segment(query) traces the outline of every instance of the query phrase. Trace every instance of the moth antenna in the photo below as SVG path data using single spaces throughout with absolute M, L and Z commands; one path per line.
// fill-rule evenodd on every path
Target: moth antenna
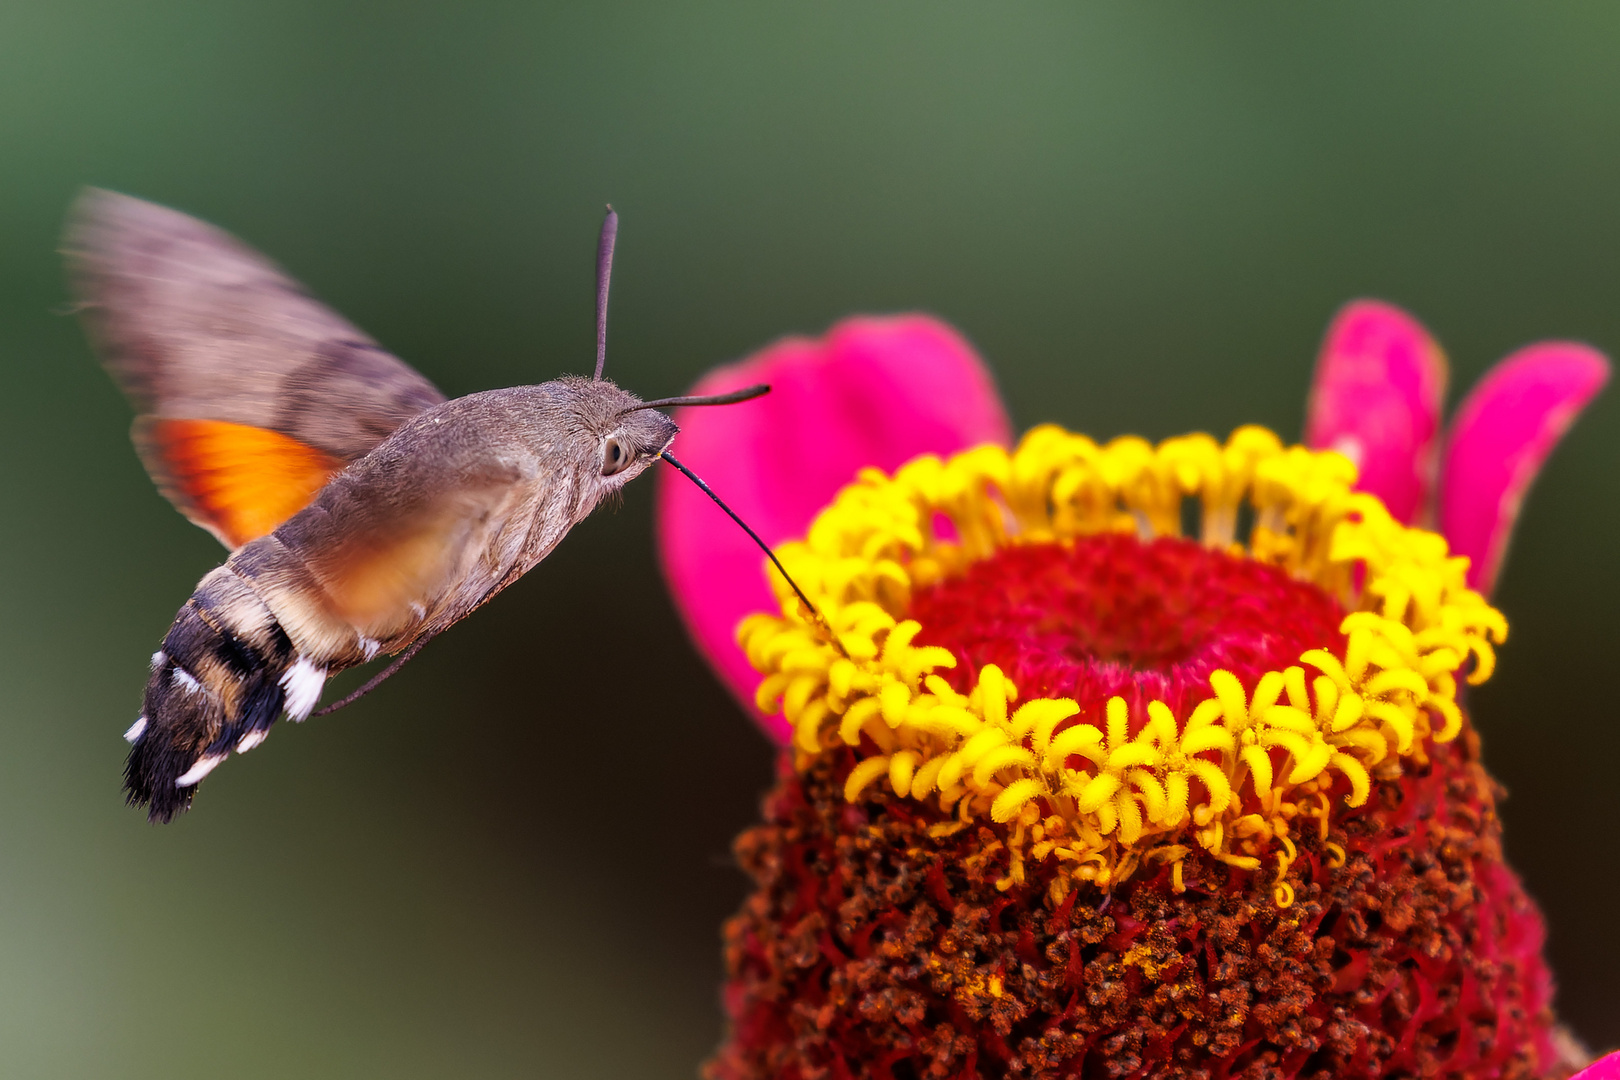
M 596 309 L 597 331 L 597 350 L 594 380 L 602 380 L 606 356 L 607 310 L 612 262 L 618 224 L 618 216 L 609 203 L 601 229 L 597 257 L 597 296 Z
M 704 406 L 732 404 L 754 399 L 770 392 L 771 388 L 769 384 L 757 384 L 741 389 L 720 395 L 681 396 L 671 397 L 644 402 L 621 411 L 620 415 L 647 409 L 680 406 Z
M 397 672 L 425 646 L 440 631 L 433 631 L 417 639 L 413 644 L 382 671 L 370 679 L 359 688 L 338 701 L 311 713 L 312 717 L 324 716 L 339 710 L 359 700 L 368 694 Z
M 842 647 L 828 622 L 787 571 L 770 546 L 696 474 L 666 451 L 660 453 L 660 457 L 680 471 L 723 510 L 754 542 L 761 549 L 788 584 L 830 642 L 843 653 Z

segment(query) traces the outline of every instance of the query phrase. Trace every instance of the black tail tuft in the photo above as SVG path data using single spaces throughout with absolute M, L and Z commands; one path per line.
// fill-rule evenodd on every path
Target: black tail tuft
M 189 769 L 195 759 L 194 755 L 181 749 L 172 733 L 158 728 L 148 719 L 146 729 L 135 741 L 126 760 L 124 784 L 126 799 L 130 806 L 146 806 L 151 823 L 168 823 L 179 813 L 189 808 L 196 786 L 177 787 L 175 781 Z
M 182 608 L 156 657 L 144 697 L 142 719 L 131 732 L 132 744 L 125 766 L 125 795 L 130 805 L 147 807 L 150 822 L 166 823 L 189 807 L 200 780 L 251 735 L 248 745 L 256 744 L 281 713 L 285 694 L 278 680 L 286 665 L 286 657 L 269 658 L 248 648 L 201 616 L 193 602 Z

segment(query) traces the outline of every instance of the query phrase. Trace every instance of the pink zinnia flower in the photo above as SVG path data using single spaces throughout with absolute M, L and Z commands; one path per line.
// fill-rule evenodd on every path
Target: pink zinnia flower
M 1007 423 L 982 364 L 952 330 L 926 317 L 850 320 L 819 343 L 792 340 L 703 380 L 701 393 L 772 381 L 771 412 L 683 415 L 683 456 L 773 542 L 811 533 L 783 554 L 839 633 L 830 641 L 786 604 L 745 624 L 746 656 L 731 637 L 744 614 L 777 608 L 757 555 L 700 496 L 666 477 L 660 492 L 661 544 L 670 583 L 699 647 L 777 741 L 793 740 L 762 823 L 737 844 L 758 889 L 727 927 L 729 1039 L 710 1069 L 715 1077 L 1103 1075 L 1567 1077 L 1576 1064 L 1553 1023 L 1539 914 L 1501 858 L 1493 792 L 1456 681 L 1483 682 L 1506 625 L 1479 593 L 1494 581 L 1522 495 L 1562 432 L 1607 376 L 1607 361 L 1583 345 L 1541 344 L 1521 351 L 1485 378 L 1441 439 L 1444 360 L 1422 327 L 1395 309 L 1362 301 L 1335 320 L 1319 363 L 1306 437 L 1360 466 L 1360 496 L 1343 461 L 1243 428 L 1223 446 L 1205 437 L 1098 445 L 1048 426 L 1007 452 Z M 1471 568 L 1453 559 L 1409 522 L 1438 522 Z M 1184 501 L 1201 505 L 1197 539 L 1181 537 Z M 1257 511 L 1252 536 L 1236 535 L 1242 502 Z M 1620 1066 L 1610 1057 L 1581 1076 L 1609 1080 Z

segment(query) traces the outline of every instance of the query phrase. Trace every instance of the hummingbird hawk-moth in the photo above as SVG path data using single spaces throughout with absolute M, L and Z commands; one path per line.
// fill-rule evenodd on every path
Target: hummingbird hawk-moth
M 154 654 L 140 717 L 127 732 L 126 797 L 162 823 L 188 807 L 199 782 L 228 756 L 258 746 L 281 714 L 299 722 L 311 714 L 330 675 L 387 654 L 398 661 L 339 707 L 390 674 L 429 639 L 462 619 L 544 559 L 577 522 L 661 456 L 697 480 L 666 453 L 679 429 L 658 407 L 681 404 L 727 404 L 766 392 L 764 386 L 714 398 L 675 398 L 646 402 L 603 378 L 607 285 L 617 220 L 610 207 L 598 249 L 597 372 L 447 400 L 428 380 L 322 304 L 269 260 L 226 233 L 186 214 L 125 195 L 90 190 L 72 212 L 65 248 L 73 288 L 101 360 L 138 411 L 131 434 L 141 460 L 161 491 L 182 513 L 232 549 L 224 564 L 204 576 Z

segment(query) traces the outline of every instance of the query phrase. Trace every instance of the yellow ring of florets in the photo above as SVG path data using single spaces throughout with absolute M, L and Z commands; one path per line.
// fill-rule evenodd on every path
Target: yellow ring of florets
M 1340 454 L 1286 446 L 1262 427 L 1242 427 L 1223 446 L 1202 433 L 1153 444 L 1125 437 L 1104 446 L 1051 425 L 1030 430 L 1014 452 L 986 445 L 951 457 L 919 457 L 891 476 L 865 469 L 812 524 L 805 542 L 783 545 L 778 555 L 826 618 L 836 643 L 806 613 L 778 574 L 772 577 L 784 614 L 750 616 L 737 633 L 751 663 L 765 675 L 755 700 L 790 721 L 799 767 L 834 746 L 857 747 L 844 795 L 851 801 L 882 780 L 900 797 L 934 800 L 958 819 L 934 827 L 946 832 L 983 817 L 1003 826 L 1009 869 L 1000 887 L 1023 883 L 1025 862 L 1058 859 L 1050 895 L 1059 901 L 1074 880 L 1106 886 L 1129 877 L 1143 862 L 1170 863 L 1179 889 L 1182 859 L 1197 845 L 1225 863 L 1255 871 L 1274 852 L 1280 881 L 1297 852 L 1290 832 L 1312 821 L 1326 839 L 1333 789 L 1342 777 L 1349 807 L 1365 804 L 1374 778 L 1398 776 L 1403 760 L 1422 764 L 1427 742 L 1449 742 L 1462 730 L 1456 679 L 1472 657 L 1471 684 L 1488 679 L 1507 629 L 1504 617 L 1466 584 L 1467 559 L 1450 556 L 1443 537 L 1395 522 L 1378 498 L 1352 490 L 1356 468 Z M 1145 727 L 1130 738 L 1125 700 L 1110 699 L 1103 727 L 1065 723 L 1081 711 L 1072 699 L 1033 699 L 1015 707 L 1017 689 L 996 666 L 986 665 L 969 695 L 959 694 L 933 671 L 957 665 L 949 650 L 912 644 L 921 627 L 907 616 L 911 593 L 1013 543 L 1049 543 L 1109 531 L 1179 537 L 1185 498 L 1201 500 L 1201 542 L 1283 568 L 1337 597 L 1346 609 L 1344 655 L 1314 648 L 1285 670 L 1267 672 L 1248 688 L 1224 669 L 1210 676 L 1210 696 L 1179 718 L 1164 702 L 1149 702 Z M 1240 503 L 1248 501 L 1255 517 L 1247 547 L 1235 541 Z M 945 540 L 934 529 L 941 514 L 955 533 Z M 1279 883 L 1275 900 L 1287 907 L 1293 892 Z M 1194 779 L 1205 796 L 1190 806 Z

